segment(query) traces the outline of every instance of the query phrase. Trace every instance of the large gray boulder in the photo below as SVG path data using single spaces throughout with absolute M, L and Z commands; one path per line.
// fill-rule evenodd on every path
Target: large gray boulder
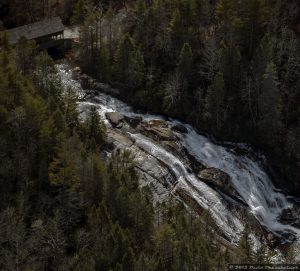
M 118 125 L 124 120 L 124 116 L 118 112 L 106 112 L 105 115 L 106 117 L 112 125 L 116 126 L 120 126 Z
M 174 132 L 169 128 L 167 123 L 163 120 L 156 119 L 158 120 L 152 120 L 148 122 L 142 122 L 142 123 L 139 128 L 140 132 L 141 132 L 155 140 L 164 141 L 175 141 L 177 138 Z
M 211 167 L 212 168 L 207 168 L 202 170 L 198 173 L 198 177 L 205 182 L 210 185 L 218 189 L 225 194 L 229 196 L 236 201 L 244 205 L 246 205 L 246 204 L 234 187 L 232 186 L 230 176 L 225 172 L 219 169 Z
M 198 174 L 198 176 L 199 178 L 208 182 L 219 187 L 226 188 L 226 187 L 230 187 L 230 176 L 226 173 L 216 168 L 207 168 L 203 170 L 201 170 Z

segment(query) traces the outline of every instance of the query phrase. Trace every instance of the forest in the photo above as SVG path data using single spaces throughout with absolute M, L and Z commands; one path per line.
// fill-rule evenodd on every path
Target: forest
M 87 1 L 78 1 L 70 21 L 82 24 L 79 63 L 83 70 L 102 81 L 116 85 L 123 90 L 123 98 L 128 102 L 143 109 L 165 114 L 185 121 L 197 128 L 224 140 L 250 143 L 266 153 L 273 168 L 283 181 L 280 185 L 286 187 L 296 195 L 300 192 L 300 143 L 299 139 L 300 105 L 300 78 L 299 1 L 246 0 L 242 1 L 229 0 L 211 1 L 204 0 L 152 1 L 142 0 L 127 4 L 126 16 L 123 20 L 111 4 L 107 8 L 91 10 Z
M 201 217 L 171 196 L 167 202 L 154 205 L 152 192 L 146 187 L 139 186 L 139 176 L 136 171 L 134 158 L 129 151 L 115 151 L 109 159 L 103 158 L 107 135 L 106 128 L 95 108 L 91 108 L 85 120 L 80 119 L 77 108 L 78 94 L 71 88 L 64 88 L 56 69 L 54 60 L 44 51 L 40 52 L 35 42 L 22 39 L 12 48 L 5 32 L 1 32 L 0 49 L 0 270 L 21 270 L 86 270 L 150 270 L 206 270 L 224 271 L 229 263 L 269 263 L 274 252 L 265 245 L 255 252 L 249 229 L 245 229 L 235 249 L 219 244 L 217 229 L 208 210 Z M 103 1 L 90 0 L 40 1 L 4 0 L 0 5 L 3 26 L 9 28 L 33 22 L 48 16 L 60 15 L 67 26 L 80 26 L 80 34 L 76 62 L 84 72 L 99 80 L 121 90 L 121 99 L 144 111 L 158 113 L 182 120 L 222 140 L 248 143 L 265 153 L 270 164 L 270 171 L 281 186 L 296 196 L 300 191 L 300 5 L 299 0 L 159 0 Z M 288 263 L 291 256 L 288 250 L 284 256 Z

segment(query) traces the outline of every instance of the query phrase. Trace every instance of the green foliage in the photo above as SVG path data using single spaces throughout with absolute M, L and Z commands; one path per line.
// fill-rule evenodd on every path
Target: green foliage
M 29 74 L 32 72 L 34 65 L 33 58 L 34 60 L 36 53 L 37 55 L 37 45 L 36 47 L 35 41 L 27 41 L 23 36 L 18 42 L 16 46 L 16 65 L 19 70 L 24 74 Z
M 136 47 L 134 41 L 128 32 L 121 39 L 118 45 L 115 55 L 114 63 L 115 77 L 119 82 L 124 83 L 128 86 L 132 88 L 136 88 L 141 86 L 143 82 L 144 72 L 144 60 L 140 50 Z
M 74 24 L 78 24 L 83 22 L 85 18 L 88 13 L 89 9 L 88 0 L 77 0 L 77 2 L 74 8 L 73 14 L 71 18 L 71 22 Z
M 239 246 L 239 251 L 240 255 L 239 259 L 240 263 L 249 263 L 253 262 L 253 258 L 254 254 L 253 249 L 253 243 L 250 236 L 250 231 L 248 227 L 246 227 L 240 239 Z
M 189 80 L 191 77 L 193 61 L 193 57 L 192 50 L 189 44 L 188 43 L 184 43 L 179 56 L 178 69 L 185 82 L 186 86 L 188 84 Z
M 216 131 L 220 130 L 224 124 L 226 120 L 226 113 L 227 107 L 226 109 L 225 92 L 225 84 L 224 80 L 223 75 L 222 73 L 218 73 L 215 77 L 212 84 L 208 90 L 208 92 L 206 98 L 206 118 L 213 120 L 213 126 Z
M 129 33 L 126 33 L 121 39 L 118 45 L 115 56 L 115 66 L 116 78 L 121 81 L 126 82 L 127 79 L 128 81 L 129 75 L 129 69 L 132 64 L 132 56 L 135 50 L 135 47 L 134 42 Z
M 73 89 L 63 89 L 51 59 L 46 53 L 37 53 L 34 43 L 21 39 L 14 50 L 9 44 L 5 31 L 0 37 L 0 160 L 0 270 L 219 270 L 225 270 L 227 262 L 265 262 L 269 260 L 268 250 L 263 246 L 255 253 L 248 228 L 244 231 L 237 251 L 229 251 L 220 244 L 208 211 L 200 220 L 180 205 L 170 201 L 154 208 L 148 187 L 141 188 L 132 155 L 128 152 L 115 152 L 107 162 L 102 159 L 106 137 L 104 128 L 94 107 L 88 114 L 85 121 L 79 120 L 77 108 L 78 97 Z M 188 121 L 199 128 L 231 140 L 246 141 L 263 146 L 290 181 L 290 187 L 299 189 L 299 140 L 300 98 L 299 89 L 300 45 L 296 32 L 291 28 L 299 13 L 297 2 L 255 0 L 251 1 L 218 0 L 134 1 L 103 1 L 100 10 L 97 1 L 69 0 L 61 12 L 68 8 L 73 12 L 72 23 L 81 24 L 79 52 L 79 62 L 82 70 L 105 82 L 118 81 L 124 89 L 123 97 L 147 108 Z M 14 1 L 9 2 L 10 16 L 4 20 L 12 26 L 34 21 L 48 15 L 50 9 L 47 3 Z M 118 13 L 118 8 L 126 5 L 126 17 Z M 69 13 L 64 16 L 68 21 Z
M 258 122 L 258 126 L 261 138 L 263 142 L 270 143 L 274 145 L 279 141 L 280 135 L 282 129 L 281 102 L 281 97 L 279 91 L 275 65 L 272 62 L 267 65 L 265 73 L 263 77 L 262 83 L 261 92 L 259 96 L 259 100 L 258 107 L 259 105 L 260 118 Z

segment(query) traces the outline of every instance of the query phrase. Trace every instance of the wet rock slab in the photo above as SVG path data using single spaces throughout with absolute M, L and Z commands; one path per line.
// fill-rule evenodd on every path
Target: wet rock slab
M 117 112 L 106 112 L 105 115 L 106 117 L 112 125 L 116 126 L 120 125 L 120 123 L 124 120 L 124 116 L 121 114 Z

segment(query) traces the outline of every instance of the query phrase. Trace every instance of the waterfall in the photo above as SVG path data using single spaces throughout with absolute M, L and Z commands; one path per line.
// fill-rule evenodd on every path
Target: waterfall
M 279 217 L 284 209 L 292 207 L 292 203 L 288 201 L 286 196 L 282 193 L 275 189 L 270 178 L 261 165 L 260 161 L 246 154 L 236 154 L 226 147 L 217 144 L 211 141 L 208 137 L 198 134 L 191 126 L 175 120 L 167 120 L 168 125 L 180 124 L 185 126 L 188 131 L 181 139 L 181 143 L 192 156 L 204 165 L 208 167 L 215 167 L 229 174 L 233 186 L 248 206 L 250 211 L 263 226 L 278 236 L 284 236 L 284 234 L 300 236 L 300 231 L 290 225 L 285 225 L 279 222 Z M 165 149 L 158 143 L 138 133 L 128 133 L 128 136 L 135 141 L 136 146 L 165 164 L 172 173 L 177 179 L 176 188 L 182 188 L 190 194 L 199 204 L 202 208 L 209 209 L 217 224 L 227 237 L 235 243 L 244 227 L 242 222 L 229 210 L 223 197 L 217 192 L 196 177 L 194 174 L 190 173 L 180 159 Z M 109 125 L 105 117 L 105 113 L 115 111 L 131 117 L 141 117 L 145 120 L 164 119 L 162 116 L 147 114 L 136 113 L 132 108 L 119 100 L 103 93 L 99 93 L 99 96 L 95 97 L 92 102 L 79 102 L 78 107 L 82 117 L 90 106 L 96 106 L 101 117 L 106 124 Z M 78 94 L 82 95 L 83 91 L 77 81 L 72 79 L 71 72 L 66 65 L 57 65 L 62 81 L 64 85 L 74 87 Z M 238 149 L 242 146 L 239 144 L 231 144 Z

